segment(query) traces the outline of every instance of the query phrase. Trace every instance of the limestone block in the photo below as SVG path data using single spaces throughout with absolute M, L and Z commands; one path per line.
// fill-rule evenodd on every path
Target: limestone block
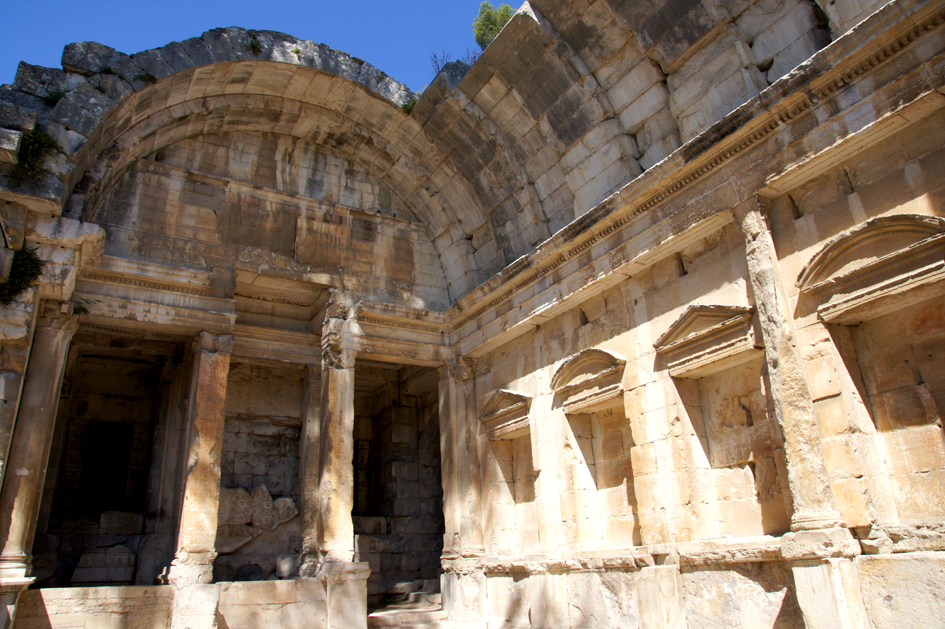
M 50 135 L 64 154 L 71 156 L 75 154 L 87 142 L 87 137 L 81 134 L 71 130 L 56 122 L 49 120 L 41 125 L 41 129 Z
M 136 554 L 128 548 L 123 546 L 115 546 L 106 549 L 102 549 L 83 553 L 73 574 L 71 579 L 73 583 L 109 583 L 132 582 L 136 560 Z
M 20 147 L 20 143 L 22 136 L 22 132 L 4 128 L 0 128 L 0 163 L 16 164 L 18 160 L 18 151 Z
M 64 69 L 68 71 L 87 76 L 102 72 L 111 65 L 112 60 L 116 53 L 115 49 L 96 42 L 78 42 L 67 44 L 64 49 L 61 62 Z
M 830 559 L 823 561 L 798 562 L 792 565 L 797 599 L 803 613 L 806 627 L 813 629 L 864 629 L 868 626 L 857 572 L 854 563 L 848 559 Z
M 789 610 L 788 586 L 791 576 L 775 564 L 765 571 L 769 564 L 755 564 L 743 572 L 739 570 L 701 570 L 697 568 L 685 570 L 682 575 L 682 588 L 685 596 L 686 616 L 690 627 L 741 627 L 774 628 L 791 618 Z
M 98 125 L 106 113 L 115 106 L 116 102 L 104 94 L 96 90 L 87 83 L 81 83 L 58 102 L 50 115 L 51 119 L 67 128 L 86 136 L 90 135 Z
M 945 602 L 939 594 L 945 590 L 945 560 L 940 553 L 915 553 L 890 556 L 863 556 L 856 558 L 855 563 L 860 579 L 863 599 L 871 626 L 877 629 L 898 629 L 904 627 L 933 627 L 945 617 Z
M 773 63 L 766 76 L 769 83 L 773 83 L 803 62 L 829 43 L 829 35 L 825 29 L 815 28 L 810 31 L 790 44 L 776 55 Z
M 529 606 L 531 626 L 536 628 L 549 629 L 569 626 L 569 614 L 567 575 L 561 574 L 538 574 L 531 576 L 528 580 L 530 602 Z
M 658 60 L 665 71 L 670 72 L 695 47 L 710 37 L 714 30 L 720 25 L 732 18 L 729 12 L 736 6 L 726 7 L 724 3 L 702 2 L 693 2 L 682 0 L 670 0 L 654 11 L 636 28 L 635 32 L 643 48 Z
M 20 131 L 29 131 L 33 129 L 37 122 L 38 116 L 37 112 L 17 105 L 10 102 L 0 101 L 0 127 Z
M 98 74 L 89 78 L 89 83 L 92 87 L 101 92 L 116 102 L 120 101 L 134 92 L 134 89 L 131 84 L 112 74 Z
M 664 75 L 657 65 L 649 59 L 644 58 L 611 88 L 607 92 L 608 98 L 616 111 L 622 110 L 638 98 L 652 86 L 663 81 Z
M 690 109 L 683 112 L 674 111 L 680 130 L 682 142 L 687 142 L 719 120 L 758 94 L 767 87 L 767 80 L 755 66 L 744 68 L 715 85 L 700 99 L 693 101 Z
M 745 68 L 756 66 L 757 61 L 751 49 L 737 37 L 737 31 L 732 26 L 730 34 L 714 42 L 711 47 L 695 58 L 689 61 L 681 71 L 668 77 L 667 84 L 671 92 L 670 107 L 677 116 L 681 113 L 699 105 L 699 101 L 714 87 L 721 84 L 730 76 Z
M 735 19 L 735 23 L 743 40 L 752 41 L 757 37 L 782 19 L 800 4 L 799 0 L 760 0 L 753 3 Z
M 886 4 L 885 0 L 817 0 L 818 4 L 829 17 L 831 30 L 835 39 L 847 31 Z
M 782 538 L 782 546 L 781 553 L 787 559 L 805 559 L 850 557 L 860 554 L 859 544 L 850 534 L 848 529 L 842 528 L 826 529 L 786 533 Z
M 57 69 L 42 67 L 20 62 L 13 84 L 13 89 L 35 96 L 42 97 L 57 93 L 62 94 L 69 92 L 85 82 L 84 77 Z
M 640 622 L 641 629 L 682 629 L 686 627 L 685 612 L 681 605 L 683 600 L 679 566 L 648 566 L 640 571 L 635 583 L 639 600 Z
M 645 170 L 649 169 L 666 158 L 682 145 L 676 132 L 671 132 L 649 146 L 640 160 L 640 166 Z
M 629 133 L 637 133 L 641 125 L 649 118 L 668 106 L 669 100 L 669 91 L 665 83 L 661 82 L 655 84 L 647 90 L 638 98 L 620 112 L 619 119 L 625 130 Z
M 807 3 L 799 3 L 788 13 L 764 31 L 758 34 L 752 43 L 751 47 L 755 57 L 760 62 L 765 62 L 773 58 L 797 40 L 806 37 L 807 33 L 818 26 L 814 6 Z

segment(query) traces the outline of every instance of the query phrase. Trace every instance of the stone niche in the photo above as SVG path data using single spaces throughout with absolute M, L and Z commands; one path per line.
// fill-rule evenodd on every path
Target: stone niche
M 519 555 L 540 552 L 535 493 L 536 472 L 533 458 L 529 414 L 532 397 L 501 388 L 488 396 L 479 415 L 482 431 L 488 443 L 483 449 L 486 494 L 484 502 L 484 522 L 487 533 L 487 550 L 499 555 Z
M 708 508 L 716 510 L 717 520 L 700 531 L 701 536 L 739 537 L 784 533 L 789 527 L 786 481 L 786 463 L 778 429 L 771 415 L 764 356 L 753 308 L 745 306 L 695 305 L 687 307 L 683 313 L 655 343 L 656 350 L 663 358 L 702 446 L 696 462 L 709 472 Z
M 570 433 L 566 439 L 577 447 L 565 448 L 569 455 L 562 471 L 566 489 L 561 495 L 562 515 L 566 528 L 572 527 L 573 538 L 578 548 L 591 549 L 604 546 L 625 547 L 641 544 L 641 538 L 631 460 L 631 450 L 634 444 L 624 406 L 622 380 L 626 360 L 616 353 L 601 349 L 586 349 L 567 360 L 558 368 L 552 379 L 555 406 L 564 412 Z
M 371 570 L 367 586 L 369 604 L 400 600 L 420 587 L 439 580 L 444 528 L 442 483 L 440 473 L 440 430 L 438 406 L 438 374 L 434 369 L 392 364 L 359 359 L 355 365 L 354 493 L 353 520 L 355 535 L 355 560 L 368 563 Z
M 90 337 L 81 335 L 76 339 L 61 392 L 57 424 L 50 455 L 50 464 L 33 551 L 33 576 L 44 586 L 113 585 L 149 584 L 155 579 L 145 555 L 160 556 L 166 549 L 167 536 L 155 535 L 155 492 L 149 490 L 149 477 L 160 478 L 159 457 L 152 451 L 156 433 L 164 429 L 159 420 L 162 381 L 166 363 L 164 357 L 122 350 L 117 341 L 110 347 L 91 347 L 86 344 Z
M 837 236 L 823 247 L 804 268 L 797 281 L 801 306 L 815 311 L 827 327 L 851 379 L 875 426 L 890 478 L 900 522 L 917 524 L 942 518 L 945 489 L 945 436 L 942 425 L 945 415 L 945 222 L 942 218 L 911 215 L 895 215 L 871 219 Z
M 227 385 L 226 416 L 222 459 L 220 507 L 216 549 L 219 554 L 214 565 L 214 580 L 219 581 L 252 581 L 296 576 L 301 539 L 298 511 L 299 489 L 299 462 L 304 366 L 233 361 L 230 368 Z

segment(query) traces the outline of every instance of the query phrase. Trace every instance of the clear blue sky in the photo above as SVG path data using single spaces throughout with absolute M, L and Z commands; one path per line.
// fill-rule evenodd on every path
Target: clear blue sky
M 414 90 L 420 90 L 433 79 L 430 54 L 448 49 L 456 59 L 467 49 L 478 50 L 472 35 L 471 24 L 478 12 L 479 0 L 412 0 L 405 2 L 370 0 L 299 0 L 294 2 L 249 0 L 8 0 L 3 11 L 4 32 L 0 40 L 0 83 L 12 83 L 19 61 L 50 67 L 61 67 L 61 52 L 66 43 L 94 40 L 130 54 L 196 36 L 214 27 L 239 26 L 249 29 L 274 30 L 327 45 L 368 61 Z

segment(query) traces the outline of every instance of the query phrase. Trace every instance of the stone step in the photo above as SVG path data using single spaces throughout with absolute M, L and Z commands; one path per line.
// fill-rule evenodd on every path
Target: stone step
M 443 627 L 448 618 L 446 613 L 440 606 L 425 602 L 414 602 L 410 603 L 401 603 L 377 610 L 368 616 L 368 627 L 376 628 L 389 627 L 397 627 L 403 629 L 412 627 L 433 629 Z
M 408 602 L 426 602 L 433 603 L 438 605 L 442 603 L 442 595 L 438 592 L 411 592 L 408 596 Z

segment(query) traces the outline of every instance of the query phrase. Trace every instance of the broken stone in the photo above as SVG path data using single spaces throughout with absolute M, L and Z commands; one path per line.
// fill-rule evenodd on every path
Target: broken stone
M 220 493 L 220 499 L 219 522 L 221 526 L 226 525 L 240 525 L 247 524 L 252 521 L 253 509 L 254 501 L 248 492 L 242 488 L 232 489 L 221 488 Z
M 0 163 L 16 164 L 18 160 L 17 153 L 19 149 L 22 136 L 22 132 L 4 128 L 0 128 Z
M 0 127 L 21 131 L 30 131 L 35 127 L 37 120 L 37 112 L 24 108 L 8 102 L 0 102 Z
M 13 85 L 13 89 L 42 98 L 58 93 L 63 94 L 72 90 L 86 80 L 81 76 L 73 73 L 68 73 L 62 70 L 33 65 L 24 62 L 20 62 Z
M 224 525 L 217 528 L 215 547 L 218 553 L 232 553 L 262 533 L 262 529 L 253 526 L 245 525 Z
M 64 70 L 88 76 L 110 70 L 117 51 L 113 48 L 96 42 L 77 42 L 68 44 L 64 48 L 61 61 Z
M 65 127 L 88 137 L 100 123 L 107 112 L 118 103 L 87 83 L 82 83 L 58 102 L 50 115 L 51 119 L 61 124 Z

